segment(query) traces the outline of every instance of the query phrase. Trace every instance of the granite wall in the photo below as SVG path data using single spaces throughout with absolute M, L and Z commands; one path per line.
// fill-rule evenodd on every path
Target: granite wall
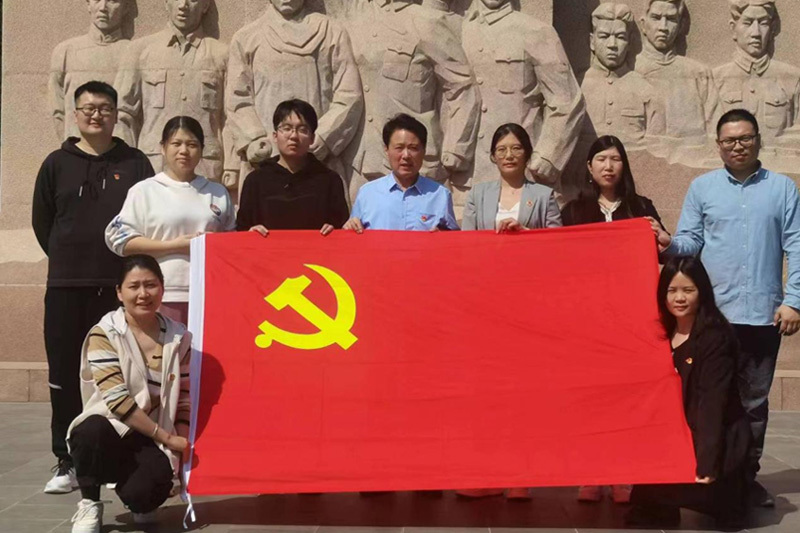
M 59 42 L 86 33 L 89 23 L 85 0 L 5 0 L 2 4 L 2 103 L 0 119 L 0 298 L 4 311 L 0 316 L 0 401 L 47 401 L 46 367 L 42 335 L 42 305 L 47 262 L 30 229 L 31 195 L 36 174 L 42 159 L 60 143 L 54 131 L 47 101 L 47 84 L 51 53 Z M 560 35 L 577 78 L 581 81 L 590 64 L 589 37 L 591 12 L 599 4 L 598 0 L 520 0 L 516 5 L 523 11 L 553 24 Z M 641 192 L 654 200 L 669 230 L 674 230 L 688 183 L 704 169 L 666 161 L 645 151 L 633 154 L 634 175 Z M 687 56 L 714 67 L 730 61 L 734 45 L 728 23 L 729 17 L 728 0 L 688 0 L 691 24 L 683 48 Z M 228 43 L 234 32 L 260 15 L 269 0 L 217 0 L 204 22 L 208 33 Z M 800 340 L 790 339 L 784 343 L 773 393 L 773 408 L 800 409 Z M 800 67 L 800 1 L 778 0 L 783 27 L 775 48 L 774 58 Z M 126 30 L 136 38 L 162 30 L 166 20 L 163 0 L 136 0 L 136 17 Z M 335 17 L 341 13 L 345 0 L 309 0 Z M 645 0 L 629 0 L 637 21 L 646 4 Z M 470 0 L 454 0 L 455 11 L 463 13 L 468 9 Z M 563 176 L 561 184 L 568 193 L 569 184 L 581 176 Z M 633 52 L 641 51 L 641 37 L 635 35 Z

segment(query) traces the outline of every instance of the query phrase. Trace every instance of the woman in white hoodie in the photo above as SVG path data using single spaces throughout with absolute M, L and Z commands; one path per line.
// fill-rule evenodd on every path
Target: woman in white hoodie
M 189 248 L 191 239 L 203 233 L 231 231 L 235 229 L 235 215 L 234 206 L 225 187 L 196 174 L 195 169 L 203 157 L 204 133 L 199 123 L 191 117 L 179 116 L 169 120 L 164 128 L 161 141 L 164 160 L 164 171 L 131 187 L 119 215 L 113 219 L 106 229 L 105 237 L 107 246 L 118 255 L 147 254 L 157 259 L 164 274 L 165 289 L 161 313 L 185 324 L 188 318 L 189 268 Z
M 73 520 L 73 533 L 100 533 L 104 503 L 100 499 L 101 484 L 115 483 L 118 496 L 133 513 L 135 522 L 152 521 L 154 511 L 168 498 L 183 454 L 188 448 L 190 409 L 189 389 L 190 335 L 183 325 L 157 313 L 164 291 L 163 276 L 156 260 L 148 255 L 134 255 L 125 259 L 116 291 L 122 307 L 105 315 L 87 336 L 82 349 L 81 382 L 84 410 L 70 425 L 67 438 L 82 496 Z

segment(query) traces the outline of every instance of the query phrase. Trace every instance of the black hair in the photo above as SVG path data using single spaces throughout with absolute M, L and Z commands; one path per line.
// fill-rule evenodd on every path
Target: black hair
M 716 132 L 718 137 L 723 126 L 728 123 L 739 122 L 745 121 L 750 123 L 753 125 L 756 135 L 759 135 L 759 126 L 756 117 L 750 112 L 744 109 L 734 109 L 727 112 L 721 116 L 717 124 Z
M 161 144 L 166 145 L 175 133 L 181 129 L 188 131 L 196 137 L 202 147 L 204 147 L 204 134 L 201 124 L 195 119 L 188 116 L 177 116 L 170 119 L 165 125 L 162 134 Z
M 622 175 L 615 187 L 617 198 L 621 201 L 619 209 L 626 213 L 628 218 L 646 216 L 645 207 L 641 199 L 637 194 L 626 150 L 620 139 L 614 136 L 606 135 L 599 138 L 591 145 L 587 157 L 587 163 L 591 163 L 594 157 L 599 153 L 612 148 L 616 148 L 620 155 L 623 165 Z M 595 205 L 600 195 L 600 187 L 592 177 L 591 173 L 587 167 L 585 184 L 579 194 L 579 199 L 585 200 L 589 199 Z
M 279 125 L 293 113 L 302 119 L 309 127 L 314 134 L 318 126 L 318 116 L 312 105 L 303 100 L 297 99 L 291 99 L 282 102 L 277 106 L 273 115 L 273 126 L 276 131 Z
M 110 84 L 100 81 L 90 81 L 83 84 L 76 89 L 74 93 L 74 100 L 76 104 L 80 96 L 85 93 L 88 93 L 96 95 L 105 95 L 113 102 L 115 109 L 118 104 L 118 93 Z
M 162 271 L 158 262 L 151 256 L 143 254 L 135 254 L 123 258 L 121 270 L 117 282 L 118 287 L 122 286 L 126 277 L 134 268 L 138 268 L 152 272 L 156 276 L 163 287 L 164 283 L 164 279 Z
M 668 338 L 674 334 L 677 324 L 676 319 L 668 309 L 666 301 L 669 285 L 678 273 L 682 273 L 692 281 L 698 290 L 698 310 L 692 330 L 692 334 L 701 334 L 709 328 L 721 328 L 732 331 L 730 324 L 716 305 L 712 284 L 705 268 L 700 260 L 693 256 L 678 256 L 670 259 L 663 267 L 659 280 L 657 291 L 657 303 L 659 311 L 660 321 Z
M 384 145 L 388 148 L 392 135 L 399 130 L 407 130 L 414 134 L 420 141 L 425 148 L 427 144 L 428 133 L 426 127 L 419 121 L 407 114 L 401 113 L 390 119 L 385 125 L 383 129 L 382 136 Z
M 525 154 L 525 159 L 526 163 L 530 161 L 533 153 L 533 147 L 530 137 L 525 129 L 517 123 L 508 123 L 500 126 L 494 133 L 491 143 L 491 154 L 493 157 L 497 145 L 503 138 L 512 133 L 519 141 L 523 147 Z

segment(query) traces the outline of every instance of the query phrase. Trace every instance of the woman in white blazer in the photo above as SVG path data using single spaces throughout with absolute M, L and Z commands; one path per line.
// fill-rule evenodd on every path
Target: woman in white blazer
M 499 127 L 494 134 L 491 144 L 491 159 L 497 167 L 500 175 L 499 179 L 474 185 L 467 198 L 462 219 L 462 230 L 494 230 L 499 233 L 513 231 L 562 226 L 560 211 L 556 202 L 553 189 L 526 179 L 525 172 L 533 153 L 532 143 L 526 131 L 519 124 L 509 123 Z

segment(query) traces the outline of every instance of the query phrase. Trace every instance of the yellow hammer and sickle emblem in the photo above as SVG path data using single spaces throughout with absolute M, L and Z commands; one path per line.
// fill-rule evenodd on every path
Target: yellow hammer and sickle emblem
M 267 321 L 262 322 L 259 327 L 263 334 L 256 336 L 255 343 L 261 349 L 269 348 L 274 341 L 288 347 L 304 350 L 315 350 L 337 344 L 346 351 L 359 339 L 350 331 L 356 320 L 356 302 L 353 292 L 343 278 L 331 270 L 321 266 L 307 264 L 306 267 L 318 273 L 330 286 L 334 292 L 337 303 L 337 313 L 333 319 L 302 294 L 312 282 L 305 274 L 295 278 L 287 278 L 281 285 L 264 299 L 278 311 L 290 307 L 318 329 L 319 333 L 307 334 L 299 334 L 285 331 L 274 326 Z

